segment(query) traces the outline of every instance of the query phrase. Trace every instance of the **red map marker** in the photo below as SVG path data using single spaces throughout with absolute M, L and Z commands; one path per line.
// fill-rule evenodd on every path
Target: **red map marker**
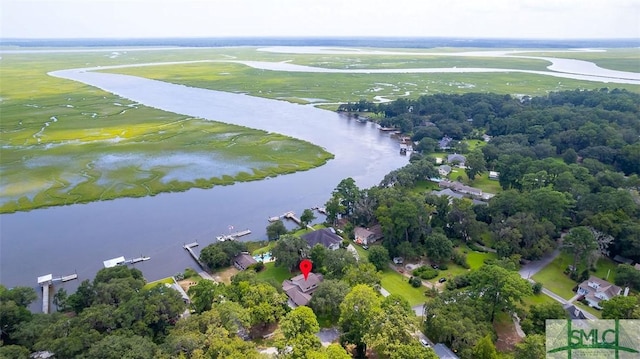
M 305 259 L 300 262 L 299 267 L 304 276 L 305 281 L 307 280 L 308 276 L 311 271 L 312 267 L 312 263 L 310 260 L 306 259 Z

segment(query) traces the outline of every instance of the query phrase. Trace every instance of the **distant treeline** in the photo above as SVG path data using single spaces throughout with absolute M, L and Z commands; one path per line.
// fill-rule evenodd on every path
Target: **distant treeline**
M 525 158 L 540 159 L 557 155 L 579 156 L 587 165 L 612 169 L 623 172 L 627 175 L 640 174 L 640 95 L 623 90 L 602 89 L 597 91 L 586 91 L 582 90 L 555 92 L 545 97 L 525 97 L 517 98 L 507 95 L 472 93 L 460 95 L 440 94 L 420 97 L 414 100 L 402 98 L 389 103 L 377 104 L 362 100 L 358 102 L 340 105 L 339 111 L 371 112 L 384 115 L 378 122 L 383 127 L 395 127 L 412 136 L 413 141 L 426 140 L 431 146 L 421 146 L 428 149 L 436 146 L 436 141 L 446 136 L 456 140 L 480 138 L 485 134 L 496 138 L 482 150 L 488 162 L 495 160 L 502 154 L 519 155 Z

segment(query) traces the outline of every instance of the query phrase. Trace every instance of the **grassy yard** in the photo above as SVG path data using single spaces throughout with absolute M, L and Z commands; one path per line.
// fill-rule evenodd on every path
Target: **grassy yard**
M 470 186 L 476 187 L 482 189 L 483 192 L 496 194 L 503 190 L 501 187 L 498 180 L 493 180 L 488 178 L 488 172 L 484 172 L 481 176 L 477 176 L 474 180 L 469 182 Z
M 474 139 L 476 140 L 464 140 L 463 142 L 467 143 L 469 152 L 471 152 L 475 150 L 476 148 L 480 148 L 484 147 L 487 143 L 485 141 Z
M 144 285 L 143 288 L 144 289 L 150 289 L 158 285 L 163 284 L 173 284 L 174 282 L 172 277 L 167 277 L 156 281 L 150 282 Z
M 574 262 L 568 254 L 562 253 L 550 264 L 532 277 L 537 282 L 542 283 L 544 287 L 568 300 L 576 294 L 571 290 L 578 284 L 562 272 Z M 597 270 L 594 272 L 590 272 L 590 274 L 602 279 L 606 278 L 610 270 L 608 281 L 613 283 L 615 279 L 615 269 L 618 264 L 607 258 L 599 258 L 597 265 Z M 583 270 L 579 268 L 578 271 Z
M 390 269 L 385 269 L 382 273 L 382 278 L 381 283 L 382 287 L 391 293 L 400 295 L 406 299 L 412 307 L 425 302 L 426 298 L 424 294 L 426 287 L 415 288 L 410 285 L 407 278 L 400 274 Z
M 484 263 L 485 260 L 490 259 L 497 259 L 498 257 L 496 253 L 484 252 L 478 252 L 469 250 L 467 254 L 467 261 L 470 266 L 472 270 L 481 267 Z
M 561 254 L 552 262 L 531 278 L 537 282 L 542 283 L 544 287 L 550 290 L 556 294 L 567 300 L 573 297 L 575 294 L 572 290 L 577 283 L 562 272 L 571 264 L 571 260 L 568 256 Z
M 279 283 L 281 283 L 285 280 L 293 277 L 297 273 L 290 273 L 287 268 L 280 267 L 276 267 L 275 262 L 265 263 L 265 270 L 257 274 L 258 279 L 266 280 L 273 279 Z
M 533 305 L 537 305 L 545 303 L 551 303 L 555 302 L 555 300 L 548 296 L 544 294 L 540 293 L 540 294 L 533 295 L 523 298 L 523 305 L 528 308 L 532 306 Z

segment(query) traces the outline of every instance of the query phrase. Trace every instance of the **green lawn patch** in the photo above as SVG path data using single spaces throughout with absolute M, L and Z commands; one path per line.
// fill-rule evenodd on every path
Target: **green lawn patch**
M 352 243 L 351 243 L 356 250 L 361 260 L 368 260 L 368 256 L 369 254 L 368 250 L 366 250 L 360 245 L 359 245 L 352 241 Z
M 573 304 L 574 304 L 581 310 L 588 312 L 592 314 L 598 318 L 602 318 L 602 313 L 601 311 L 591 307 L 587 305 L 582 304 L 581 302 L 576 301 L 575 300 Z
M 473 140 L 464 140 L 461 142 L 467 143 L 469 152 L 473 152 L 476 148 L 480 148 L 484 147 L 487 143 L 484 141 L 475 139 Z
M 570 299 L 576 294 L 571 290 L 578 284 L 562 272 L 573 262 L 568 255 L 562 254 L 531 278 L 537 282 L 542 283 L 544 287 L 565 299 Z
M 382 273 L 381 286 L 392 294 L 397 294 L 405 298 L 411 306 L 414 306 L 425 302 L 426 298 L 424 294 L 426 289 L 424 286 L 417 288 L 412 287 L 408 282 L 408 278 L 390 269 L 385 269 Z
M 158 285 L 163 284 L 174 284 L 173 277 L 167 277 L 156 281 L 150 282 L 144 285 L 143 288 L 144 289 L 150 289 Z
M 548 296 L 542 293 L 539 294 L 531 295 L 523 298 L 523 305 L 528 308 L 532 306 L 533 305 L 537 305 L 545 303 L 551 303 L 556 302 L 555 300 Z
M 591 274 L 599 278 L 604 279 L 612 283 L 615 283 L 615 272 L 618 265 L 617 263 L 610 259 L 605 257 L 600 257 L 597 263 L 595 273 L 591 271 Z
M 498 180 L 493 180 L 488 178 L 488 172 L 484 172 L 482 175 L 478 176 L 472 181 L 469 182 L 471 186 L 475 187 L 480 188 L 483 192 L 496 194 L 502 191 L 501 187 Z
M 290 278 L 296 275 L 296 273 L 292 273 L 287 269 L 283 267 L 276 267 L 275 262 L 265 263 L 265 269 L 256 275 L 258 279 L 265 280 L 274 279 L 276 282 L 281 283 L 285 280 Z

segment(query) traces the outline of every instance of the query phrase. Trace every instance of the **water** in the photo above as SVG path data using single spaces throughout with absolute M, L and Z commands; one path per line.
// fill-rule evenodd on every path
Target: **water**
M 262 261 L 266 263 L 272 261 L 271 252 L 268 252 L 261 255 L 256 255 L 252 257 L 257 261 Z
M 167 193 L 145 198 L 128 198 L 0 215 L 0 283 L 8 287 L 19 285 L 35 286 L 37 276 L 52 273 L 54 277 L 77 272 L 80 280 L 91 279 L 102 266 L 102 261 L 119 256 L 131 257 L 150 256 L 152 260 L 136 264 L 148 280 L 157 280 L 196 265 L 183 248 L 183 244 L 198 240 L 201 248 L 215 241 L 215 236 L 226 233 L 229 226 L 252 229 L 253 234 L 242 239 L 253 240 L 266 239 L 267 218 L 292 210 L 300 214 L 304 209 L 324 204 L 339 181 L 352 176 L 361 188 L 375 185 L 390 171 L 407 164 L 407 157 L 399 155 L 399 144 L 369 122 L 364 124 L 332 112 L 286 102 L 194 88 L 124 75 L 70 71 L 56 73 L 56 75 L 70 77 L 149 106 L 186 115 L 227 122 L 284 134 L 309 141 L 325 148 L 336 156 L 324 166 L 307 171 L 263 180 L 205 189 L 194 189 L 179 193 Z M 70 292 L 79 281 L 63 284 Z

